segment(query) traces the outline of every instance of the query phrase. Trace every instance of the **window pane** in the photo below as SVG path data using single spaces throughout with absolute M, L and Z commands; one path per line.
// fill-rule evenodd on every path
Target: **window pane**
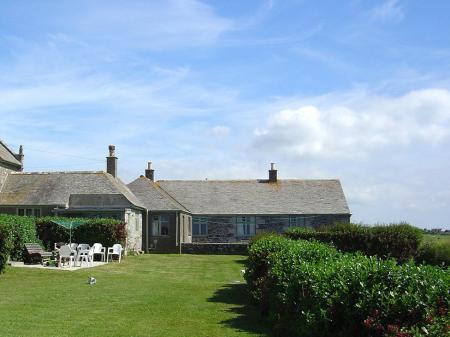
M 18 209 L 18 215 L 20 216 L 24 216 L 25 214 L 25 209 Z
M 160 225 L 161 235 L 169 235 L 169 216 L 165 215 L 161 215 L 160 218 Z
M 200 228 L 199 230 L 200 226 L 199 223 L 195 223 L 195 221 L 192 226 L 193 234 L 194 235 L 200 235 Z
M 26 216 L 32 216 L 33 214 L 33 209 L 26 209 Z
M 201 235 L 207 235 L 207 223 L 205 222 L 201 224 Z
M 41 215 L 41 210 L 39 209 L 35 209 L 34 212 L 34 216 L 36 217 L 40 217 Z
M 152 235 L 157 236 L 161 235 L 160 234 L 160 230 L 159 217 L 157 216 L 153 216 L 152 225 Z

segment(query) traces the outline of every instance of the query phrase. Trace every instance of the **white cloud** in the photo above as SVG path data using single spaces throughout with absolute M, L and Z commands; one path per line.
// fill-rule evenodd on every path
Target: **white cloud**
M 226 126 L 220 125 L 218 125 L 213 127 L 208 130 L 208 133 L 212 135 L 221 137 L 228 136 L 230 132 L 230 128 Z
M 402 6 L 400 6 L 397 0 L 386 0 L 384 3 L 374 8 L 372 12 L 372 19 L 383 22 L 391 21 L 392 22 L 400 22 L 404 17 L 404 12 Z
M 299 157 L 308 156 L 326 158 L 349 158 L 365 156 L 376 150 L 392 147 L 405 147 L 415 143 L 438 144 L 450 137 L 450 91 L 441 89 L 426 89 L 410 92 L 402 96 L 396 97 L 373 96 L 365 92 L 354 92 L 343 95 L 333 95 L 320 100 L 314 99 L 316 105 L 301 105 L 297 108 L 291 108 L 272 113 L 267 124 L 257 129 L 254 135 L 254 147 L 263 151 L 271 151 Z
M 65 24 L 69 33 L 73 32 L 84 40 L 121 48 L 129 48 L 157 50 L 204 46 L 212 43 L 223 33 L 231 29 L 233 25 L 231 20 L 216 15 L 212 7 L 197 0 L 173 0 L 169 1 L 134 1 L 125 3 L 113 1 L 97 1 L 94 6 L 91 2 L 75 11 L 76 14 L 68 18 Z

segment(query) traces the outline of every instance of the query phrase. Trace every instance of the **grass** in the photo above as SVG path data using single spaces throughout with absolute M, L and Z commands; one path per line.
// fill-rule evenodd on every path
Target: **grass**
M 418 253 L 417 260 L 421 262 L 437 265 L 446 264 L 444 265 L 450 266 L 450 235 L 444 234 L 425 234 L 420 248 Z
M 431 243 L 431 242 L 435 243 L 437 242 L 442 243 L 448 245 L 450 245 L 450 234 L 424 234 L 423 239 L 424 243 Z
M 121 264 L 116 263 L 85 270 L 71 272 L 9 267 L 0 277 L 0 336 L 44 336 L 48 337 L 77 336 L 214 336 L 267 336 L 268 327 L 262 323 L 257 309 L 249 304 L 241 272 L 246 257 L 236 256 L 177 255 L 159 255 L 155 254 L 125 258 Z M 89 276 L 97 278 L 97 284 L 92 286 L 86 284 Z

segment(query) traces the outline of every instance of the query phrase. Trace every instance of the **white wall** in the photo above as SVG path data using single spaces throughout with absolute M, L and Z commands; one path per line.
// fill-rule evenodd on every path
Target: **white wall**
M 126 250 L 138 251 L 142 250 L 142 212 L 130 209 L 127 209 L 125 213 L 125 218 L 127 233 Z

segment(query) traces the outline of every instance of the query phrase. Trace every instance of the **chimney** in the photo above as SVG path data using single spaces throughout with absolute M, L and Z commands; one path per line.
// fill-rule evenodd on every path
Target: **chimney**
M 145 171 L 145 177 L 151 180 L 152 181 L 154 181 L 154 169 L 152 169 L 152 162 L 148 162 L 148 167 Z
M 112 176 L 116 178 L 117 176 L 117 161 L 118 159 L 115 154 L 115 146 L 113 145 L 109 145 L 109 156 L 105 159 L 107 159 L 107 173 L 111 174 Z
M 24 156 L 23 151 L 23 147 L 21 144 L 19 148 L 19 153 L 14 155 L 17 160 L 21 163 L 21 167 L 20 171 L 23 171 L 23 162 Z
M 277 182 L 277 170 L 275 168 L 275 163 L 271 163 L 271 169 L 269 171 L 269 183 L 272 182 Z

